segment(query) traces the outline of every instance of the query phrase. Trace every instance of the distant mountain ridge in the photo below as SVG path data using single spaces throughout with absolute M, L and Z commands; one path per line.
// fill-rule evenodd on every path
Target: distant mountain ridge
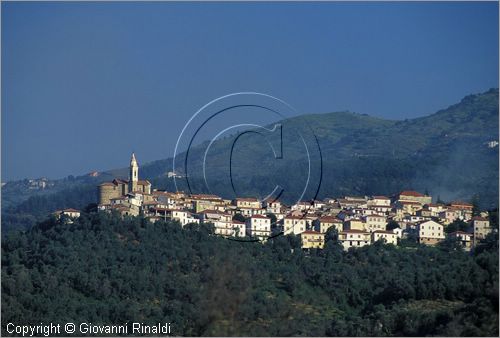
M 285 125 L 300 129 L 311 128 L 317 137 L 323 156 L 323 179 L 320 197 L 348 194 L 388 194 L 409 188 L 427 192 L 447 200 L 458 199 L 470 200 L 476 194 L 484 206 L 491 207 L 498 205 L 498 146 L 489 147 L 487 142 L 498 141 L 498 89 L 491 89 L 484 93 L 467 96 L 458 103 L 429 116 L 399 121 L 387 120 L 357 113 L 343 112 L 302 115 L 279 122 Z M 238 176 L 243 180 L 240 189 L 245 195 L 263 195 L 259 188 L 265 191 L 272 179 L 266 171 L 260 176 L 258 168 L 270 168 L 275 159 L 265 155 L 269 148 L 256 146 L 254 138 L 238 144 L 239 153 L 245 154 L 240 164 Z M 171 167 L 172 159 L 152 162 L 143 166 L 142 171 L 146 177 L 158 177 Z M 211 163 L 227 163 L 227 152 L 234 139 L 230 138 L 215 142 Z M 276 176 L 284 176 L 293 179 L 289 163 L 282 168 L 276 167 Z M 222 177 L 227 175 L 221 167 L 213 172 L 214 182 L 226 182 Z M 170 189 L 174 188 L 167 179 L 155 179 L 156 183 Z M 201 165 L 202 154 L 194 155 L 193 168 Z M 224 184 L 220 184 L 219 194 L 230 195 Z M 291 151 L 287 156 L 298 159 L 304 155 Z M 205 148 L 195 147 L 190 152 L 195 154 Z M 259 187 L 258 181 L 265 182 Z M 298 140 L 288 140 L 292 144 Z M 245 182 L 246 177 L 253 178 Z M 259 157 L 257 162 L 252 160 Z
M 475 194 L 484 208 L 498 207 L 498 146 L 487 145 L 491 141 L 498 141 L 498 89 L 491 89 L 483 93 L 466 96 L 458 103 L 428 116 L 398 121 L 372 117 L 365 114 L 346 112 L 301 115 L 281 121 L 286 131 L 292 128 L 300 131 L 309 128 L 314 132 L 320 145 L 323 159 L 323 177 L 318 197 L 349 195 L 391 194 L 404 189 L 427 191 L 434 196 L 447 200 L 459 199 L 470 200 Z M 304 153 L 298 150 L 300 146 L 297 139 L 283 132 L 288 148 L 284 161 L 277 161 L 270 155 L 268 146 L 249 137 L 238 141 L 234 178 L 240 195 L 262 197 L 277 180 L 300 181 L 304 175 Z M 231 198 L 233 193 L 228 184 L 227 158 L 234 136 L 214 142 L 209 158 L 213 168 L 208 169 L 215 193 Z M 174 189 L 173 180 L 165 175 L 172 170 L 172 158 L 140 164 L 140 177 L 152 180 L 153 186 L 170 190 Z M 114 176 L 127 177 L 127 168 L 105 171 L 95 178 L 87 175 L 57 181 L 55 194 L 64 194 L 65 187 L 87 187 L 89 191 L 101 182 Z M 193 159 L 190 167 L 200 172 L 204 148 L 202 144 L 190 149 Z M 10 181 L 2 190 L 2 201 L 11 201 L 10 206 L 24 203 L 12 197 L 18 194 Z M 192 188 L 199 192 L 205 191 L 200 177 L 191 177 Z M 23 195 L 23 200 L 32 195 L 43 195 L 50 199 L 51 193 L 29 192 Z M 186 185 L 179 182 L 181 189 L 186 189 Z M 311 193 L 304 198 L 312 198 Z M 318 167 L 317 161 L 311 164 Z

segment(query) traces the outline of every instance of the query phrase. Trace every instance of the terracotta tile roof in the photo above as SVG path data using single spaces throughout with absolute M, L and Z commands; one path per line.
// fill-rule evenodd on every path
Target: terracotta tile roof
M 236 198 L 236 201 L 241 201 L 254 202 L 258 202 L 260 201 L 256 198 Z
M 175 209 L 160 207 L 151 207 L 150 210 L 165 211 L 171 211 L 182 212 L 186 212 L 187 214 L 187 211 L 179 209 Z
M 62 212 L 78 212 L 79 214 L 80 210 L 79 210 L 71 208 L 66 209 L 62 210 Z
M 268 217 L 261 215 L 257 215 L 259 214 L 251 216 L 251 218 L 256 218 L 265 219 L 269 219 Z
M 297 216 L 287 215 L 283 218 L 286 219 L 296 219 L 305 220 L 305 217 L 303 216 Z
M 448 234 L 451 235 L 464 235 L 473 236 L 473 234 L 471 233 L 469 233 L 461 231 L 456 231 Z
M 460 206 L 473 207 L 473 205 L 469 203 L 460 201 L 454 201 L 449 204 L 452 206 Z
M 190 195 L 191 200 L 192 199 L 201 200 L 215 200 L 219 201 L 223 199 L 222 198 L 218 196 L 209 194 L 192 194 L 194 195 Z
M 118 179 L 114 179 L 113 182 L 115 184 L 128 184 L 128 181 L 126 180 Z
M 231 217 L 231 215 L 218 210 L 205 210 L 198 213 L 199 214 L 218 214 L 218 215 Z
M 444 207 L 444 205 L 442 204 L 428 203 L 430 204 L 426 204 L 426 206 L 431 207 Z
M 331 223 L 342 223 L 342 220 L 339 219 L 335 217 L 326 216 L 324 217 L 320 217 L 319 220 L 320 222 Z
M 407 196 L 418 197 L 424 197 L 426 196 L 418 192 L 414 191 L 401 191 L 399 195 Z
M 198 214 L 211 213 L 220 214 L 224 214 L 224 213 L 218 210 L 214 210 L 206 209 L 204 210 L 203 210 L 197 213 L 200 213 Z

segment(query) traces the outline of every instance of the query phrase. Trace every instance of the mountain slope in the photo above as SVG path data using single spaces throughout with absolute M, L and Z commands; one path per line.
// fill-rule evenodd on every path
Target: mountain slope
M 248 136 L 241 137 L 236 144 L 232 166 L 235 190 L 239 196 L 265 196 L 278 184 L 287 191 L 281 196 L 285 202 L 290 203 L 301 193 L 308 170 L 304 149 L 296 133 L 308 134 L 312 130 L 319 143 L 323 162 L 321 182 L 318 198 L 351 194 L 390 194 L 405 189 L 426 190 L 434 196 L 446 200 L 460 199 L 469 200 L 476 194 L 483 209 L 498 207 L 498 146 L 488 148 L 487 141 L 498 141 L 498 89 L 492 89 L 484 93 L 467 96 L 460 102 L 429 116 L 401 121 L 392 121 L 349 112 L 304 115 L 280 121 L 283 127 L 283 159 L 275 159 L 267 143 L 279 144 L 279 134 L 273 134 L 266 140 Z M 24 216 L 52 211 L 56 206 L 84 208 L 83 203 L 91 201 L 97 184 L 114 176 L 127 177 L 126 167 L 102 173 L 97 177 L 83 176 L 57 181 L 55 193 L 38 193 L 34 200 L 30 191 L 19 197 L 19 190 L 9 188 L 11 183 L 2 188 L 3 211 L 9 203 L 8 213 L 21 214 L 21 223 Z M 215 141 L 207 157 L 207 170 L 210 192 L 230 198 L 235 197 L 229 179 L 229 155 L 235 136 Z M 166 178 L 166 172 L 172 170 L 172 158 L 141 164 L 140 175 L 151 180 L 154 186 L 171 190 L 175 189 L 172 179 Z M 194 192 L 207 192 L 201 175 L 206 142 L 190 149 L 190 185 Z M 319 156 L 313 157 L 311 163 L 312 173 L 310 188 L 304 195 L 305 199 L 314 197 L 319 181 Z M 87 197 L 77 199 L 65 197 L 76 195 L 77 189 L 83 189 Z M 178 188 L 187 190 L 186 182 L 178 181 Z
M 320 192 L 320 197 L 342 194 L 390 194 L 402 189 L 428 190 L 431 194 L 447 199 L 469 199 L 476 193 L 485 207 L 498 206 L 498 147 L 488 148 L 487 141 L 498 141 L 498 89 L 492 89 L 482 94 L 467 96 L 459 103 L 426 117 L 401 121 L 391 121 L 349 112 L 305 115 L 282 121 L 283 129 L 284 154 L 289 160 L 280 165 L 263 142 L 251 137 L 238 139 L 236 160 L 233 164 L 233 175 L 239 183 L 239 191 L 246 195 L 264 195 L 272 181 L 279 181 L 280 176 L 290 180 L 297 176 L 298 181 L 304 170 L 298 165 L 304 157 L 298 138 L 287 137 L 285 128 L 306 132 L 310 127 L 318 139 L 323 159 L 323 179 Z M 230 196 L 232 192 L 227 185 L 229 153 L 235 137 L 215 142 L 209 153 L 208 162 L 215 168 L 206 170 L 214 183 L 210 185 L 212 192 Z M 205 148 L 201 145 L 190 150 L 190 172 L 200 173 Z M 150 177 L 159 175 L 171 166 L 171 160 L 164 160 L 145 165 L 144 170 Z M 197 178 L 195 174 L 190 180 L 190 185 L 201 190 L 205 184 L 196 184 Z M 159 179 L 155 182 L 172 189 L 171 181 Z

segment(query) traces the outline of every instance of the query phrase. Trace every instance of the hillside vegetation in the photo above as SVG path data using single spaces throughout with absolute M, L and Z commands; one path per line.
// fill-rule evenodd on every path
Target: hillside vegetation
M 237 142 L 233 159 L 233 175 L 239 192 L 243 195 L 265 196 L 276 183 L 285 186 L 289 191 L 300 190 L 307 170 L 304 149 L 297 134 L 306 135 L 310 129 L 316 135 L 321 149 L 323 164 L 323 176 L 319 197 L 338 196 L 345 194 L 363 195 L 378 194 L 390 194 L 407 189 L 427 191 L 435 197 L 450 201 L 456 199 L 470 200 L 475 194 L 483 208 L 498 207 L 498 146 L 491 148 L 486 143 L 490 141 L 498 141 L 498 89 L 492 89 L 482 94 L 467 96 L 459 103 L 426 117 L 401 121 L 391 121 L 349 112 L 303 115 L 279 122 L 283 125 L 283 160 L 275 160 L 266 142 L 255 137 L 242 137 Z M 234 197 L 228 181 L 229 173 L 229 153 L 235 138 L 229 137 L 215 143 L 207 156 L 207 173 L 213 183 L 210 187 L 214 193 L 225 196 Z M 201 191 L 204 185 L 196 174 L 200 174 L 205 147 L 197 146 L 190 151 L 190 184 Z M 171 161 L 158 161 L 145 166 L 144 170 L 152 177 L 160 175 L 171 165 Z M 162 177 L 155 182 L 169 189 L 173 188 L 172 181 Z M 319 167 L 318 158 L 312 158 L 312 170 Z M 275 144 L 279 143 L 279 134 L 267 140 Z M 313 190 L 305 198 L 314 197 Z
M 241 137 L 238 141 L 233 160 L 234 185 L 238 196 L 264 197 L 278 184 L 287 191 L 280 197 L 284 203 L 293 203 L 303 190 L 308 169 L 304 149 L 297 135 L 313 132 L 320 146 L 323 164 L 321 182 L 319 174 L 320 163 L 318 156 L 311 158 L 312 177 L 304 199 L 313 198 L 319 184 L 319 198 L 349 195 L 388 195 L 403 190 L 427 191 L 436 198 L 447 201 L 459 199 L 469 201 L 474 197 L 483 209 L 498 208 L 498 195 L 499 167 L 498 146 L 489 148 L 486 142 L 499 140 L 498 129 L 498 89 L 492 89 L 484 93 L 467 96 L 458 103 L 429 116 L 401 121 L 392 121 L 349 112 L 304 115 L 280 121 L 283 126 L 283 159 L 275 159 L 266 141 L 250 136 Z M 39 193 L 20 190 L 14 181 L 2 187 L 2 202 L 3 231 L 14 228 L 28 228 L 48 212 L 67 207 L 84 208 L 87 204 L 97 201 L 95 185 L 116 175 L 126 178 L 127 169 L 118 169 L 103 173 L 98 178 L 84 176 L 58 181 L 54 193 Z M 215 141 L 207 157 L 210 192 L 229 198 L 235 198 L 229 179 L 229 155 L 235 136 Z M 173 180 L 165 176 L 172 168 L 172 158 L 141 164 L 140 177 L 149 179 L 156 188 L 175 190 Z M 192 192 L 207 192 L 200 172 L 205 148 L 200 145 L 191 148 L 189 165 L 195 174 L 190 177 Z M 178 187 L 187 191 L 186 181 L 179 180 Z M 267 141 L 277 144 L 279 135 L 275 134 Z
M 328 235 L 325 249 L 306 254 L 300 250 L 300 239 L 290 236 L 281 236 L 265 244 L 236 242 L 213 235 L 209 225 L 189 225 L 182 229 L 178 223 L 152 223 L 140 218 L 122 218 L 107 214 L 85 214 L 71 225 L 52 219 L 39 224 L 25 233 L 13 233 L 2 242 L 2 336 L 8 322 L 27 324 L 81 322 L 100 324 L 145 323 L 170 322 L 173 335 L 218 335 L 283 336 L 296 335 L 319 336 L 330 335 L 353 336 L 422 336 L 426 335 L 467 336 L 498 336 L 498 237 L 491 238 L 472 256 L 447 244 L 439 248 L 372 245 L 346 252 Z

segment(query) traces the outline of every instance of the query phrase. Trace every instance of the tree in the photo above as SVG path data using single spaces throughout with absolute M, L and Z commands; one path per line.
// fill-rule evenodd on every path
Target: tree
M 395 220 L 391 220 L 387 223 L 386 228 L 386 229 L 390 231 L 392 230 L 400 227 L 398 222 L 394 221 Z
M 458 231 L 462 231 L 464 232 L 468 230 L 468 224 L 462 220 L 458 219 L 455 220 L 447 226 L 445 227 L 445 231 L 446 233 L 450 233 Z
M 162 220 L 152 223 L 141 217 L 122 217 L 118 214 L 84 213 L 70 224 L 63 224 L 54 218 L 27 231 L 9 234 L 2 242 L 2 319 L 6 322 L 19 322 L 28 317 L 35 323 L 61 320 L 90 321 L 97 323 L 141 321 L 148 326 L 166 319 L 176 324 L 173 328 L 175 335 L 252 336 L 322 336 L 326 335 L 361 336 L 401 336 L 405 335 L 434 336 L 461 335 L 498 336 L 498 234 L 494 232 L 472 253 L 440 247 L 419 246 L 400 248 L 379 244 L 350 249 L 347 253 L 338 242 L 334 227 L 328 230 L 324 249 L 306 254 L 301 250 L 299 236 L 279 236 L 264 243 L 234 241 L 213 235 L 210 224 L 188 224 L 182 227 L 180 223 Z M 3 325 L 1 333 L 8 336 Z
M 277 226 L 277 218 L 275 214 L 273 213 L 267 213 L 267 215 L 266 216 L 271 219 L 271 227 L 273 228 Z
M 463 250 L 463 247 L 458 239 L 459 238 L 447 236 L 446 237 L 443 241 L 439 242 L 438 246 L 443 249 L 447 251 L 456 250 Z
M 445 204 L 445 203 L 441 198 L 439 194 L 436 201 L 437 204 Z
M 97 206 L 99 206 L 95 203 L 91 203 L 89 204 L 84 208 L 84 212 L 88 213 L 92 212 L 96 212 L 97 210 Z
M 490 226 L 493 228 L 498 230 L 499 226 L 499 221 L 498 208 L 497 208 L 490 210 L 488 214 L 489 214 Z
M 246 220 L 246 219 L 241 213 L 237 213 L 233 216 L 233 220 L 241 222 L 245 222 Z
M 332 226 L 333 227 L 328 228 L 328 229 L 325 234 L 325 243 L 332 241 L 333 242 L 338 242 L 338 232 L 336 228 Z
M 480 200 L 478 194 L 474 194 L 471 201 L 472 207 L 473 205 L 472 212 L 473 216 L 479 216 L 481 211 L 480 206 Z

